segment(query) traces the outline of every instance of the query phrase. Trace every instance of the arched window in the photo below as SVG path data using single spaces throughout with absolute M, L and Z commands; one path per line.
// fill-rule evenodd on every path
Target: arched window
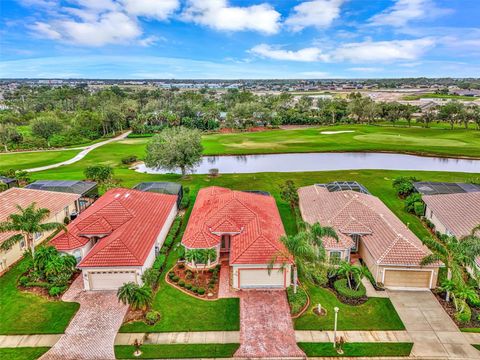
M 79 249 L 78 249 L 73 252 L 73 255 L 77 261 L 78 264 L 82 258 L 82 251 Z

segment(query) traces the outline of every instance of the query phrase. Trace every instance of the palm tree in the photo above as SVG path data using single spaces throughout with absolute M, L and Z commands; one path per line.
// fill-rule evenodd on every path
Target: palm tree
M 313 281 L 315 273 L 325 264 L 325 251 L 323 245 L 322 239 L 327 236 L 331 236 L 338 240 L 336 233 L 332 228 L 323 228 L 320 224 L 316 223 L 311 226 L 305 224 L 305 229 L 292 236 L 283 236 L 280 240 L 284 245 L 286 250 L 277 252 L 272 258 L 267 266 L 270 273 L 278 259 L 283 259 L 280 269 L 283 269 L 291 263 L 287 260 L 294 256 L 293 270 L 294 280 L 293 278 L 294 293 L 297 293 L 298 279 L 299 275 L 308 280 Z
M 134 282 L 129 282 L 124 284 L 118 289 L 117 293 L 117 297 L 123 304 L 127 304 L 131 306 L 133 310 L 141 309 L 144 310 L 150 305 L 153 299 L 153 295 L 152 291 L 150 287 L 146 285 L 140 286 Z
M 10 214 L 7 221 L 0 223 L 0 233 L 11 232 L 15 233 L 0 245 L 0 249 L 5 250 L 9 250 L 17 243 L 25 239 L 30 251 L 33 259 L 35 259 L 35 249 L 34 234 L 63 229 L 67 230 L 64 225 L 56 222 L 45 223 L 43 222 L 49 218 L 50 210 L 43 208 L 36 208 L 35 202 L 25 208 L 17 205 L 19 212 L 20 213 Z
M 423 243 L 433 252 L 422 259 L 421 265 L 430 265 L 441 261 L 445 266 L 447 270 L 447 279 L 453 281 L 456 285 L 464 283 L 467 276 L 467 268 L 475 269 L 476 265 L 475 259 L 480 255 L 480 243 L 475 236 L 466 237 L 460 240 L 453 236 L 440 234 L 438 238 L 430 237 L 424 238 Z M 450 301 L 450 291 L 446 291 L 446 301 Z
M 360 267 L 350 264 L 350 262 L 344 261 L 340 263 L 340 264 L 336 270 L 337 275 L 342 276 L 343 276 L 347 279 L 348 287 L 353 290 L 352 282 L 350 281 L 356 280 L 357 290 L 361 279 L 362 270 Z
M 461 238 L 461 242 L 466 242 L 473 252 L 480 253 L 480 224 L 471 230 L 470 234 Z M 480 285 L 480 270 L 474 258 L 473 263 L 469 257 L 467 265 L 471 271 L 472 275 Z M 478 259 L 478 254 L 477 257 Z

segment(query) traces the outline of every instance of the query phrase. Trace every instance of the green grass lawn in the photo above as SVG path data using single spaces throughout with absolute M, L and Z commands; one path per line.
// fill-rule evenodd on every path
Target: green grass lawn
M 307 285 L 307 290 L 310 296 L 311 303 L 310 306 L 302 316 L 294 320 L 294 326 L 296 330 L 333 330 L 334 322 L 334 307 L 339 307 L 338 324 L 338 329 L 342 330 L 404 330 L 405 328 L 390 300 L 387 298 L 370 298 L 366 303 L 356 306 L 352 306 L 341 303 L 332 292 L 327 289 L 311 285 Z M 313 309 L 319 302 L 327 311 L 327 316 L 318 316 L 313 313 Z
M 461 331 L 464 332 L 479 333 L 480 333 L 480 328 L 460 328 Z
M 393 357 L 400 356 L 409 356 L 414 343 L 348 343 L 344 344 L 344 354 L 339 355 L 333 347 L 332 343 L 298 343 L 299 347 L 304 351 L 307 356 L 312 357 L 385 357 L 389 356 Z
M 239 344 L 232 343 L 230 344 L 181 344 L 143 345 L 141 349 L 143 353 L 140 357 L 136 357 L 132 354 L 135 350 L 134 346 L 124 345 L 115 345 L 115 354 L 117 359 L 133 359 L 137 358 L 144 359 L 161 359 L 166 358 L 170 359 L 175 358 L 221 358 L 232 357 L 239 346 Z
M 42 152 L 20 153 L 16 153 L 0 154 L 0 171 L 12 169 L 16 170 L 39 167 L 49 165 L 55 163 L 62 162 L 74 157 L 80 150 L 66 150 L 64 151 L 46 151 Z
M 22 261 L 15 266 L 0 278 L 0 319 L 0 334 L 4 335 L 21 334 L 50 334 L 63 333 L 68 324 L 73 316 L 79 308 L 79 304 L 56 301 L 50 301 L 36 295 L 18 291 L 16 284 L 17 278 L 25 271 L 26 263 Z
M 473 346 L 478 350 L 480 350 L 480 344 L 478 345 L 471 345 Z
M 0 348 L 0 359 L 11 360 L 33 360 L 37 359 L 50 349 L 48 347 L 22 347 L 18 348 Z
M 408 95 L 404 96 L 403 99 L 408 101 L 421 99 L 422 98 L 443 99 L 451 99 L 467 101 L 474 101 L 478 99 L 478 97 L 466 96 L 463 95 L 449 94 L 425 93 L 424 94 Z

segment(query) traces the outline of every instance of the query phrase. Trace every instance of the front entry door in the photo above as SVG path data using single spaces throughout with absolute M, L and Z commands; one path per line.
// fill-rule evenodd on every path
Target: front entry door
M 229 235 L 222 235 L 221 242 L 221 251 L 224 252 L 229 252 L 230 250 L 231 236 Z

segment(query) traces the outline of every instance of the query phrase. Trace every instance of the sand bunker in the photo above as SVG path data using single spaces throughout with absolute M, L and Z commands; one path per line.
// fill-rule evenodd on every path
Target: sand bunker
M 322 131 L 321 134 L 328 135 L 332 134 L 349 133 L 356 132 L 353 130 L 346 130 L 342 131 Z

